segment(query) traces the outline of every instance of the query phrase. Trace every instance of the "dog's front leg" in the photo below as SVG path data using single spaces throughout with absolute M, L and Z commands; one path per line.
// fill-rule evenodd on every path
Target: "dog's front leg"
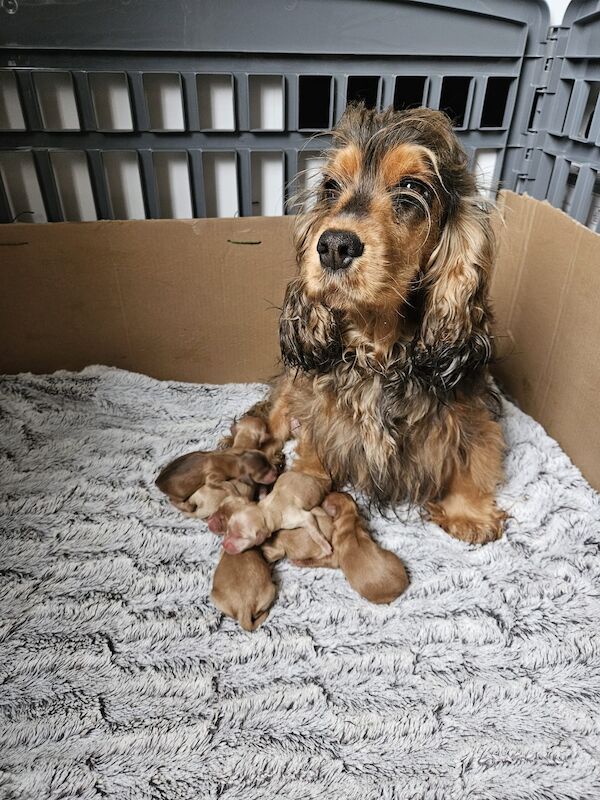
M 292 394 L 291 380 L 287 375 L 283 375 L 279 379 L 271 394 L 271 403 L 268 414 L 267 423 L 270 436 L 270 441 L 268 446 L 277 452 L 281 451 L 286 441 L 291 437 L 292 431 L 290 401 Z
M 496 540 L 502 536 L 503 525 L 506 515 L 496 504 L 495 495 L 497 487 L 503 476 L 502 464 L 504 444 L 499 423 L 490 419 L 478 419 L 475 429 L 476 433 L 466 447 L 468 456 L 463 464 L 455 463 L 445 487 L 438 500 L 428 504 L 429 517 L 453 537 L 470 543 L 479 544 Z

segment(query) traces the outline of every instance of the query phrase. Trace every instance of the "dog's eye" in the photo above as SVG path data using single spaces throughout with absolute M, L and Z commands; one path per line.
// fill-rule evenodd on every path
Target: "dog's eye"
M 396 186 L 395 203 L 399 205 L 407 204 L 419 207 L 422 206 L 414 199 L 414 194 L 420 195 L 429 206 L 432 200 L 432 193 L 430 188 L 423 182 L 415 178 L 407 177 L 400 181 Z
M 324 200 L 329 201 L 333 201 L 338 196 L 340 191 L 340 187 L 338 183 L 333 178 L 329 178 L 324 181 L 322 189 L 322 196 Z

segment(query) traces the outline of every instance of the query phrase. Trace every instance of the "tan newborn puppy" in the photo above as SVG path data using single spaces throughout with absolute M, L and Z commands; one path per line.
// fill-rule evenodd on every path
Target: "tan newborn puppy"
M 294 563 L 304 567 L 307 560 L 317 560 L 319 567 L 338 567 L 338 560 L 335 551 L 329 555 L 323 557 L 321 546 L 305 529 L 300 528 L 292 530 L 280 530 L 262 544 L 261 549 L 265 558 L 270 564 L 286 557 Z M 323 536 L 331 543 L 333 531 L 333 523 L 330 516 L 320 506 L 311 510 L 316 523 Z
M 253 504 L 251 500 L 240 495 L 236 496 L 232 495 L 223 500 L 213 514 L 211 514 L 207 521 L 209 530 L 214 533 L 223 534 L 227 531 L 228 524 L 231 517 L 235 512 Z
M 253 631 L 265 621 L 276 594 L 276 588 L 271 578 L 270 568 L 258 549 L 249 549 L 237 555 L 222 552 L 220 560 L 214 574 L 211 596 L 212 602 L 226 615 L 238 620 L 243 629 Z
M 277 472 L 264 454 L 257 450 L 250 450 L 242 452 L 220 451 L 207 452 L 196 451 L 181 456 L 168 464 L 161 472 L 155 482 L 160 491 L 166 494 L 174 505 L 181 510 L 190 513 L 195 511 L 196 505 L 187 502 L 191 495 L 203 486 L 219 489 L 226 480 L 237 479 L 252 486 L 256 484 L 270 485 L 276 480 Z
M 255 494 L 255 487 L 240 480 L 231 480 L 222 482 L 218 487 L 204 486 L 196 490 L 186 501 L 186 505 L 195 507 L 194 511 L 188 512 L 184 512 L 188 516 L 195 518 L 205 519 L 209 517 L 217 511 L 222 503 L 229 497 L 242 497 L 251 500 Z
M 282 469 L 284 461 L 281 442 L 273 438 L 269 432 L 266 422 L 262 419 L 248 414 L 232 424 L 230 434 L 222 439 L 219 444 L 220 449 L 234 448 L 253 449 L 261 450 L 267 457 L 272 464 Z
M 257 504 L 249 504 L 233 513 L 229 520 L 223 543 L 224 549 L 230 553 L 238 553 L 263 542 L 275 531 L 282 529 L 304 528 L 319 546 L 321 555 L 325 556 L 331 554 L 331 546 L 320 530 L 311 511 L 322 502 L 325 493 L 322 480 L 303 473 L 291 471 L 280 475 L 275 484 L 271 493 Z
M 353 588 L 370 602 L 377 603 L 390 603 L 406 590 L 409 582 L 403 562 L 393 553 L 380 547 L 363 527 L 356 504 L 351 496 L 345 493 L 330 493 L 322 504 L 323 509 L 333 517 L 332 547 L 340 568 Z M 323 566 L 315 559 L 303 562 L 303 566 Z

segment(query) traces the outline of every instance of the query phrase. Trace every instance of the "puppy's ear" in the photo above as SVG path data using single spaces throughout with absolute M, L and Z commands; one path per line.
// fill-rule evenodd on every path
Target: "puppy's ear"
M 482 198 L 468 197 L 459 200 L 445 224 L 440 241 L 431 256 L 422 283 L 425 293 L 424 314 L 421 326 L 413 345 L 413 365 L 416 377 L 432 389 L 442 394 L 452 389 L 464 379 L 474 375 L 492 359 L 492 342 L 489 328 L 491 320 L 487 297 L 487 286 L 494 255 L 494 239 L 489 210 Z
M 283 362 L 287 366 L 305 371 L 328 372 L 340 361 L 343 349 L 341 325 L 339 314 L 325 305 L 308 299 L 302 278 L 295 278 L 288 285 L 279 324 L 280 344 Z
M 224 534 L 227 527 L 227 523 L 223 514 L 217 511 L 207 518 L 207 524 L 210 531 L 217 534 Z

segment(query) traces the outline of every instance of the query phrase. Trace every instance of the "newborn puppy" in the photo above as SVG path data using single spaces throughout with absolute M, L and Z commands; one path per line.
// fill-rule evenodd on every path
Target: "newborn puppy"
M 199 488 L 186 500 L 186 506 L 195 506 L 194 511 L 188 512 L 184 512 L 188 516 L 195 518 L 205 519 L 215 513 L 223 502 L 229 497 L 243 497 L 251 500 L 255 494 L 255 488 L 239 480 L 232 480 L 221 483 L 218 487 L 204 486 Z
M 276 588 L 271 578 L 270 568 L 258 549 L 251 549 L 234 556 L 224 551 L 214 574 L 211 596 L 213 604 L 226 615 L 238 620 L 243 629 L 253 631 L 265 621 L 276 594 Z
M 339 566 L 336 551 L 327 556 L 322 556 L 322 548 L 305 529 L 300 528 L 293 530 L 280 530 L 261 545 L 261 550 L 268 563 L 273 563 L 286 557 L 294 563 L 304 566 L 305 561 L 317 561 L 319 567 L 330 567 L 335 568 Z M 320 506 L 311 510 L 316 523 L 323 536 L 331 543 L 333 531 L 333 523 L 329 515 Z
M 325 511 L 333 517 L 332 547 L 340 567 L 352 587 L 370 602 L 377 603 L 390 603 L 406 590 L 409 582 L 405 568 L 400 559 L 393 553 L 377 545 L 363 526 L 355 503 L 351 496 L 345 493 L 330 493 L 322 504 Z M 321 566 L 320 562 L 313 560 L 303 562 L 303 566 Z
M 254 449 L 261 450 L 267 457 L 271 463 L 277 467 L 278 471 L 283 470 L 284 460 L 282 449 L 282 443 L 271 436 L 266 423 L 263 419 L 247 414 L 232 424 L 229 435 L 223 438 L 219 444 L 220 449 Z
M 277 472 L 264 454 L 257 450 L 249 450 L 244 452 L 210 452 L 196 451 L 181 456 L 170 463 L 162 470 L 155 482 L 160 491 L 166 494 L 174 505 L 181 510 L 190 513 L 194 512 L 197 505 L 187 502 L 191 495 L 202 486 L 208 486 L 212 488 L 220 488 L 225 481 L 236 479 L 253 486 L 255 483 L 269 485 L 276 480 Z
M 266 423 L 257 417 L 246 415 L 242 417 L 231 426 L 231 448 L 244 450 L 253 449 L 260 450 L 263 445 L 270 439 Z
M 219 534 L 226 534 L 229 521 L 233 513 L 246 507 L 252 504 L 251 500 L 245 497 L 231 495 L 223 500 L 213 514 L 210 515 L 207 521 L 208 527 L 211 532 Z
M 257 504 L 248 504 L 233 513 L 229 519 L 223 543 L 224 549 L 230 553 L 238 553 L 263 542 L 275 531 L 282 529 L 303 528 L 318 545 L 322 556 L 330 555 L 331 546 L 319 528 L 311 511 L 322 502 L 325 492 L 322 481 L 304 473 L 291 471 L 283 474 L 278 478 L 271 493 Z

